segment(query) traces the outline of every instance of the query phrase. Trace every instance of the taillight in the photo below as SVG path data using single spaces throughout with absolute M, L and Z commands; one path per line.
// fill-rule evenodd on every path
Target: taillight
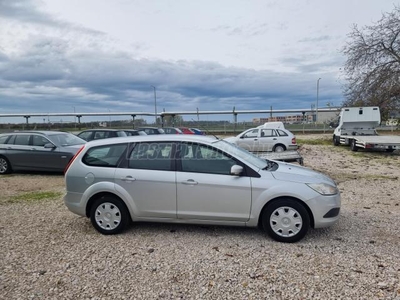
M 294 138 L 296 137 L 292 138 L 292 144 L 296 144 L 296 138 Z
M 65 175 L 67 171 L 72 163 L 75 159 L 85 147 L 85 145 L 83 145 L 72 158 L 66 166 L 64 170 L 64 173 Z

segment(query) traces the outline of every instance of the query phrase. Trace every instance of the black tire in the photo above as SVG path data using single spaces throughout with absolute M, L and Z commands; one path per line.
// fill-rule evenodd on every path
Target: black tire
M 391 153 L 395 151 L 395 149 L 386 149 L 386 152 Z
M 10 163 L 8 159 L 6 157 L 2 156 L 0 156 L 0 175 L 7 174 L 8 174 L 12 172 L 12 168 Z
M 351 151 L 355 151 L 354 152 L 358 151 L 358 146 L 357 148 L 356 143 L 354 139 L 353 139 L 351 140 L 350 141 L 350 145 Z
M 284 145 L 280 144 L 276 144 L 273 148 L 273 152 L 282 152 L 286 151 L 286 147 Z
M 338 137 L 334 135 L 333 136 L 333 145 L 335 146 L 339 146 L 340 144 L 340 137 Z
M 106 235 L 110 235 L 119 233 L 123 231 L 129 223 L 131 219 L 127 208 L 125 204 L 121 200 L 115 197 L 108 195 L 100 198 L 95 201 L 92 206 L 90 212 L 90 216 L 91 222 L 95 229 L 101 233 Z
M 262 224 L 264 229 L 270 237 L 279 242 L 292 243 L 299 241 L 305 236 L 310 226 L 310 217 L 304 206 L 298 202 L 292 199 L 282 199 L 273 202 L 267 206 L 262 215 Z

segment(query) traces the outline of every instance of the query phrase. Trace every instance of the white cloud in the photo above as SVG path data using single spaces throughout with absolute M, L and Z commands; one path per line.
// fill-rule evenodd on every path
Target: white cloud
M 390 0 L 361 2 L 354 0 L 328 2 L 315 0 L 301 1 L 224 0 L 220 1 L 148 1 L 144 0 L 107 2 L 94 0 L 39 0 L 0 1 L 0 99 L 3 112 L 33 110 L 70 111 L 72 106 L 88 111 L 127 110 L 153 111 L 153 91 L 150 85 L 156 86 L 159 108 L 168 110 L 223 109 L 259 109 L 271 106 L 278 108 L 307 108 L 315 101 L 316 81 L 320 76 L 320 103 L 332 102 L 339 105 L 342 100 L 339 70 L 345 60 L 339 52 L 344 43 L 351 24 L 368 25 L 381 17 L 381 12 L 390 10 L 394 7 Z

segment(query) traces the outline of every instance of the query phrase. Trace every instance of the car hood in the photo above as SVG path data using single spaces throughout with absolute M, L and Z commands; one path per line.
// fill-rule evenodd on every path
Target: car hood
M 229 138 L 225 138 L 224 141 L 231 143 L 235 143 L 237 139 L 237 137 L 227 137 Z
M 312 170 L 308 168 L 303 167 L 292 164 L 284 163 L 275 161 L 278 165 L 277 171 L 272 171 L 271 173 L 274 178 L 278 180 L 295 182 L 304 183 L 325 183 L 336 186 L 335 182 L 327 176 L 321 173 Z
M 62 146 L 59 148 L 62 149 L 64 151 L 66 151 L 71 153 L 75 153 L 85 144 L 80 144 L 78 145 Z

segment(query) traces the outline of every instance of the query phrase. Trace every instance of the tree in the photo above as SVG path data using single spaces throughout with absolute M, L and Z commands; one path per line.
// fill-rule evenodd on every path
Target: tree
M 379 106 L 383 119 L 388 118 L 389 114 L 395 111 L 400 112 L 400 6 L 395 6 L 393 11 L 389 13 L 383 13 L 382 18 L 377 22 L 371 26 L 367 26 L 359 29 L 357 25 L 353 25 L 352 32 L 348 35 L 349 41 L 342 51 L 347 57 L 344 70 L 347 81 L 344 91 L 346 99 L 343 104 L 345 106 Z

